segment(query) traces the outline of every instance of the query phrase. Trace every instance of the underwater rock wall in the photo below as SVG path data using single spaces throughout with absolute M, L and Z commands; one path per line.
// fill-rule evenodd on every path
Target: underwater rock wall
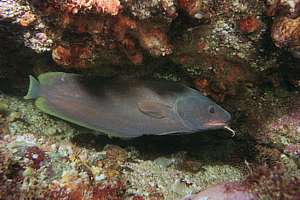
M 134 200 L 151 199 L 199 199 L 203 193 L 195 194 L 219 183 L 223 192 L 223 182 L 236 183 L 245 191 L 260 199 L 295 199 L 299 198 L 300 138 L 299 94 L 300 78 L 300 1 L 276 0 L 272 1 L 218 0 L 214 1 L 194 0 L 46 0 L 0 0 L 0 199 L 18 199 L 27 197 L 35 199 L 130 199 Z M 92 131 L 81 128 L 39 112 L 31 103 L 20 98 L 26 93 L 29 73 L 36 76 L 49 71 L 63 71 L 110 76 L 133 77 L 152 77 L 177 81 L 197 89 L 217 102 L 232 114 L 232 127 L 237 133 L 233 139 L 227 132 L 205 133 L 188 136 L 149 137 L 125 141 L 95 135 Z

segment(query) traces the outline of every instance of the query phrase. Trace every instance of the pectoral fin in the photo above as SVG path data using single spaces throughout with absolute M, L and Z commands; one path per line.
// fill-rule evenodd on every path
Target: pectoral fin
M 151 101 L 145 100 L 147 101 L 141 101 L 137 103 L 139 110 L 146 115 L 150 116 L 151 117 L 159 119 L 166 118 L 171 111 L 172 107 L 169 105 L 165 104 L 155 101 Z

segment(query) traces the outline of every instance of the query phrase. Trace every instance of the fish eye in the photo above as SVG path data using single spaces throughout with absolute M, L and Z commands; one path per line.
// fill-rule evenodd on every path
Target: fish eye
M 215 113 L 215 109 L 214 106 L 209 106 L 208 110 L 210 114 L 211 112 L 211 114 Z

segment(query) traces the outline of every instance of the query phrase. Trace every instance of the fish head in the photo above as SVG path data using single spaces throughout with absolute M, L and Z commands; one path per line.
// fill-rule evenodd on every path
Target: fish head
M 183 98 L 179 101 L 178 101 L 176 106 L 178 115 L 180 116 L 186 126 L 187 126 L 193 130 L 197 131 L 201 131 L 215 129 L 220 129 L 225 128 L 231 119 L 231 115 L 225 110 L 214 102 L 208 98 L 204 96 L 199 94 L 194 96 Z

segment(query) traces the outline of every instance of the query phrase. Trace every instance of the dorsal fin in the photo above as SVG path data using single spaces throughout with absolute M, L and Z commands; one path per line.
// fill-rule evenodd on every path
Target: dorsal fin
M 47 85 L 51 85 L 51 83 L 57 81 L 62 78 L 65 77 L 63 78 L 70 79 L 74 79 L 74 77 L 80 77 L 80 75 L 78 74 L 67 73 L 61 72 L 49 72 L 42 74 L 38 76 L 38 79 L 41 84 Z

